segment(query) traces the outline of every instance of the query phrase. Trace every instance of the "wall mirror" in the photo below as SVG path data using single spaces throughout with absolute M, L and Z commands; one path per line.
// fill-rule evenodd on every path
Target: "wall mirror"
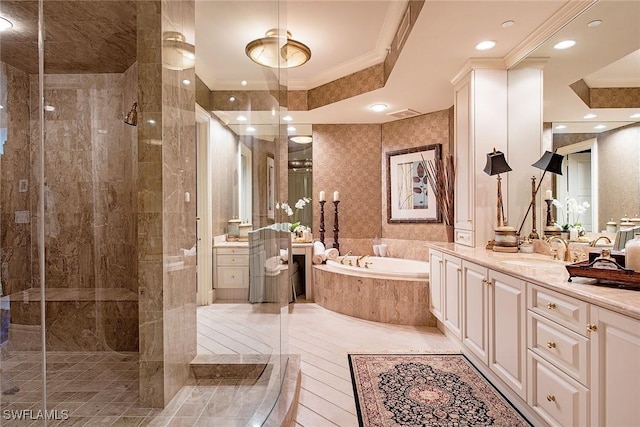
M 599 232 L 605 229 L 606 222 L 612 219 L 618 223 L 623 217 L 640 217 L 640 26 L 638 22 L 640 11 L 640 2 L 598 2 L 542 44 L 528 57 L 545 59 L 544 72 L 544 100 L 543 115 L 545 138 L 553 138 L 553 149 L 566 156 L 563 163 L 564 173 L 555 180 L 554 197 L 566 206 L 565 197 L 575 198 L 579 203 L 588 202 L 590 207 L 579 217 L 570 215 L 569 222 L 580 221 L 587 231 Z M 575 47 L 563 50 L 553 49 L 557 42 L 575 40 Z M 567 222 L 566 212 L 556 211 L 557 223 Z
M 289 132 L 294 133 L 288 137 L 288 200 L 292 207 L 300 198 L 307 197 L 317 201 L 317 196 L 314 196 L 312 187 L 313 167 L 313 150 L 312 125 L 308 124 L 298 124 L 290 128 Z M 306 205 L 303 209 L 298 211 L 298 216 L 291 222 L 299 221 L 301 225 L 311 227 L 312 223 L 314 202 Z

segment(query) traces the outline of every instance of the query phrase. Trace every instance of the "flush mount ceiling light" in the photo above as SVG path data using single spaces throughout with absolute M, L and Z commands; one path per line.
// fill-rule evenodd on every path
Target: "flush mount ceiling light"
M 168 68 L 172 70 L 183 70 L 193 68 L 195 67 L 195 49 L 194 45 L 187 43 L 184 35 L 178 32 L 172 31 L 163 32 L 163 64 Z
M 387 109 L 388 108 L 387 104 L 379 103 L 375 104 L 373 104 L 369 106 L 370 109 L 376 112 L 381 112 Z
M 265 37 L 251 41 L 245 48 L 245 52 L 248 57 L 257 64 L 272 68 L 292 68 L 300 66 L 309 61 L 311 54 L 309 47 L 302 43 L 291 38 L 291 33 L 287 31 L 275 29 L 271 29 L 265 33 Z
M 488 50 L 493 48 L 496 44 L 496 42 L 491 40 L 486 40 L 488 41 L 483 41 L 477 44 L 475 48 L 477 50 Z
M 4 31 L 13 27 L 13 26 L 12 22 L 6 19 L 7 18 L 0 17 L 0 31 Z
M 577 43 L 573 40 L 566 40 L 560 42 L 555 45 L 554 44 L 554 49 L 561 50 L 567 49 L 572 47 Z
M 311 136 L 306 135 L 304 136 L 293 136 L 289 138 L 291 141 L 299 144 L 308 144 L 312 142 L 313 140 Z

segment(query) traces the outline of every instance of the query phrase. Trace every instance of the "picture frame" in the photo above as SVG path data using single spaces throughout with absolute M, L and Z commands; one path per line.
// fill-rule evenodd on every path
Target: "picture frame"
M 266 164 L 266 174 L 267 192 L 266 196 L 267 210 L 267 219 L 275 219 L 275 164 L 274 157 L 270 155 L 267 155 Z
M 435 223 L 442 222 L 442 217 L 438 208 L 435 195 L 427 180 L 426 169 L 428 162 L 441 158 L 441 143 L 422 146 L 388 152 L 386 153 L 387 171 L 387 223 Z

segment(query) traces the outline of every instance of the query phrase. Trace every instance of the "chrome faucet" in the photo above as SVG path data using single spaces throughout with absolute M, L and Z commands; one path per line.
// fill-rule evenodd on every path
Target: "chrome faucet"
M 363 267 L 360 265 L 360 261 L 369 255 L 361 255 L 363 256 L 358 257 L 356 261 L 356 265 L 359 267 Z
M 349 251 L 344 255 L 343 256 L 340 262 L 342 264 L 344 264 L 346 259 L 352 252 L 353 251 Z
M 612 243 L 609 237 L 603 235 L 598 237 L 597 238 L 589 243 L 590 248 L 591 247 L 595 247 L 598 241 L 602 239 L 605 239 L 608 244 Z
M 569 262 L 573 262 L 569 248 L 569 246 L 567 242 L 563 239 L 557 236 L 552 236 L 546 239 L 545 240 L 549 243 L 551 243 L 555 241 L 560 242 L 563 246 L 565 251 L 564 254 L 564 261 Z M 557 256 L 557 251 L 554 255 L 554 259 L 558 259 Z

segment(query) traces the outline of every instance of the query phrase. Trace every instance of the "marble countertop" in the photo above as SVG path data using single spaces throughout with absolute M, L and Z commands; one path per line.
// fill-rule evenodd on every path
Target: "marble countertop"
M 229 248 L 233 247 L 246 248 L 248 247 L 248 241 L 226 241 L 223 235 L 221 239 L 216 236 L 214 239 L 213 247 L 216 248 L 216 247 Z M 292 242 L 292 247 L 313 247 L 313 242 L 297 243 L 299 242 Z
M 553 262 L 550 256 L 536 253 L 530 254 L 517 253 L 515 254 L 499 253 L 481 248 L 474 248 L 448 243 L 428 242 L 427 247 L 454 255 L 460 258 L 527 281 L 544 287 L 611 310 L 640 320 L 640 291 L 599 285 L 595 285 L 594 279 L 576 277 L 572 278 L 572 282 L 568 282 L 569 274 L 565 266 L 567 263 L 559 261 Z M 537 260 L 548 260 L 552 262 L 533 266 Z M 514 260 L 518 264 L 521 260 L 523 265 L 513 264 Z M 528 266 L 529 260 L 534 260 Z

